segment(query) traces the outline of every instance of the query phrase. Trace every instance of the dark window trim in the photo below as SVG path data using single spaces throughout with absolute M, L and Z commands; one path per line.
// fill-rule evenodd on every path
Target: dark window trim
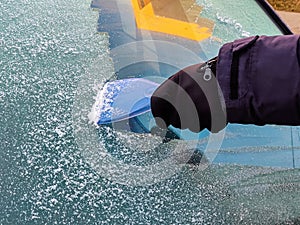
M 278 15 L 273 9 L 269 3 L 265 0 L 256 0 L 256 1 L 261 7 L 265 12 L 272 20 L 282 32 L 282 33 L 286 35 L 290 34 L 294 34 L 293 33 L 290 29 L 282 20 Z

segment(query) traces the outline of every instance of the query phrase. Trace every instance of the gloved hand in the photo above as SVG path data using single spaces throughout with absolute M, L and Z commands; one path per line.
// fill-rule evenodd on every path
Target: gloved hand
M 217 57 L 205 63 L 190 66 L 180 71 L 161 84 L 151 97 L 151 107 L 152 113 L 156 119 L 156 122 L 159 127 L 164 128 L 171 125 L 177 128 L 183 129 L 187 128 L 194 132 L 199 132 L 206 128 L 213 132 L 218 132 L 226 126 L 226 110 L 224 104 L 222 108 L 222 94 L 215 77 L 216 71 L 216 67 Z
M 231 123 L 263 125 L 267 124 L 286 125 L 300 125 L 300 35 L 280 35 L 278 36 L 255 36 L 237 40 L 223 45 L 219 52 L 217 60 L 213 60 L 203 64 L 194 65 L 180 71 L 163 83 L 154 93 L 151 99 L 151 109 L 158 125 L 162 127 L 171 125 L 183 129 L 188 128 L 193 131 L 198 132 L 206 128 L 213 132 L 217 132 L 226 126 L 226 120 Z

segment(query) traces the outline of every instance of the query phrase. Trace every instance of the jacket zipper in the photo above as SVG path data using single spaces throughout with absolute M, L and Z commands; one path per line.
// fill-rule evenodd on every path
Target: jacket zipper
M 203 73 L 204 70 L 203 78 L 205 81 L 209 81 L 212 77 L 212 75 L 216 76 L 216 69 L 217 57 L 215 57 L 211 59 L 204 64 L 200 66 L 197 70 L 197 72 L 202 73 Z

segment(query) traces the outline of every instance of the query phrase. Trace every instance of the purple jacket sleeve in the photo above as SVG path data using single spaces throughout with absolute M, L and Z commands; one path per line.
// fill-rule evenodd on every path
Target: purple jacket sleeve
M 166 126 L 171 125 L 183 129 L 187 128 L 196 132 L 206 128 L 213 132 L 217 132 L 225 127 L 227 123 L 251 124 L 262 125 L 268 124 L 287 125 L 300 125 L 300 35 L 289 35 L 285 36 L 256 36 L 238 40 L 224 45 L 220 50 L 217 60 L 213 60 L 188 67 L 175 74 L 158 87 L 151 98 L 151 109 L 159 127 L 163 127 L 165 125 L 158 122 L 163 121 Z
M 226 105 L 227 117 L 227 121 L 233 123 L 262 125 L 266 124 L 289 125 L 300 125 L 300 39 L 298 35 L 251 37 L 242 39 L 226 44 L 220 49 L 217 66 L 217 79 L 222 90 Z

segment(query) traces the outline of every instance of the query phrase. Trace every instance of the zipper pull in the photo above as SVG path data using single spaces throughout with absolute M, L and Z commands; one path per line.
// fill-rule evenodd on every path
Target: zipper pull
M 206 67 L 203 77 L 204 80 L 206 81 L 210 81 L 212 77 L 212 72 L 210 67 L 208 67 L 210 66 Z

